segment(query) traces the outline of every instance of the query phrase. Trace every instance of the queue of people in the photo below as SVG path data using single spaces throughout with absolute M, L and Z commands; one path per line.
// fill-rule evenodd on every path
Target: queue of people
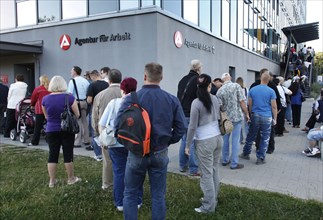
M 202 62 L 196 59 L 191 61 L 189 73 L 178 82 L 177 98 L 160 88 L 160 83 L 163 78 L 163 67 L 157 63 L 146 63 L 143 73 L 144 85 L 137 93 L 139 104 L 148 112 L 152 127 L 150 153 L 143 157 L 139 157 L 117 142 L 109 146 L 105 146 L 97 139 L 107 126 L 112 127 L 117 131 L 122 112 L 133 102 L 131 92 L 137 91 L 137 81 L 133 78 L 122 78 L 122 73 L 117 69 L 103 68 L 99 71 L 90 71 L 86 73 L 87 79 L 81 76 L 82 69 L 74 65 L 70 73 L 72 78 L 67 85 L 63 77 L 55 76 L 49 81 L 46 76 L 40 77 L 40 86 L 34 89 L 30 104 L 35 107 L 36 123 L 33 139 L 29 145 L 38 145 L 41 128 L 46 120 L 46 138 L 49 148 L 49 154 L 47 166 L 49 177 L 48 187 L 54 188 L 58 182 L 56 174 L 59 153 L 62 146 L 68 186 L 83 181 L 80 177 L 74 175 L 74 149 L 86 145 L 86 150 L 94 150 L 96 161 L 102 161 L 102 190 L 113 187 L 113 201 L 117 210 L 124 213 L 124 219 L 137 219 L 138 211 L 143 203 L 143 183 L 148 172 L 152 203 L 152 219 L 166 219 L 166 203 L 165 199 L 168 159 L 168 146 L 181 141 L 179 152 L 179 170 L 191 176 L 200 178 L 200 186 L 203 193 L 200 206 L 194 209 L 197 213 L 213 213 L 218 205 L 217 198 L 220 189 L 219 165 L 228 166 L 234 171 L 245 167 L 238 159 L 250 160 L 252 144 L 256 142 L 256 165 L 266 164 L 266 155 L 275 152 L 275 134 L 279 137 L 288 132 L 284 125 L 289 95 L 293 118 L 293 127 L 298 128 L 300 124 L 301 101 L 302 91 L 298 76 L 293 77 L 291 84 L 288 88 L 284 86 L 284 78 L 278 77 L 274 81 L 273 76 L 267 69 L 260 70 L 260 80 L 255 82 L 248 91 L 240 76 L 235 83 L 229 73 L 222 74 L 221 78 L 212 79 L 210 75 L 202 73 Z M 16 75 L 16 82 L 8 88 L 7 123 L 4 136 L 8 138 L 8 131 L 14 127 L 12 107 L 20 100 L 25 97 L 27 86 L 20 75 Z M 60 117 L 65 107 L 65 97 L 68 101 L 68 105 L 78 120 L 80 131 L 77 135 L 61 132 Z M 220 106 L 224 109 L 233 124 L 233 131 L 222 136 L 220 132 Z M 313 154 L 315 147 L 314 141 L 318 135 L 311 134 L 309 138 L 312 147 L 305 152 Z M 243 150 L 239 147 L 244 143 Z M 317 109 L 322 107 L 320 102 Z

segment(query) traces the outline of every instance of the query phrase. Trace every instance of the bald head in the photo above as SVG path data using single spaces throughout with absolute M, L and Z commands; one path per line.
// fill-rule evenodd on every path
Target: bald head
M 261 84 L 266 84 L 266 86 L 269 82 L 271 78 L 271 75 L 270 77 L 269 71 L 264 71 L 261 76 Z

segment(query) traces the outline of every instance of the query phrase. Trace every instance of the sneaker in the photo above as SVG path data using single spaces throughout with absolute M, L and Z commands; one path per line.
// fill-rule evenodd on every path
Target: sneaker
M 285 129 L 283 132 L 284 133 L 289 133 L 289 131 Z
M 321 153 L 319 149 L 320 148 L 314 147 L 311 152 L 307 154 L 308 157 L 312 157 L 317 155 Z
M 81 145 L 74 145 L 74 148 L 81 148 Z
M 88 151 L 93 151 L 95 149 L 90 145 L 84 148 Z
M 54 188 L 54 187 L 58 182 L 58 181 L 56 178 L 54 182 L 49 182 L 49 188 Z
M 266 154 L 272 154 L 274 152 L 272 150 L 268 150 L 267 149 Z
M 261 165 L 266 163 L 265 159 L 263 159 L 257 158 L 256 165 Z
M 141 203 L 137 205 L 137 207 L 139 210 L 142 206 L 142 203 Z
M 28 143 L 27 146 L 37 146 L 31 143 Z
M 101 185 L 103 186 L 101 186 L 102 190 L 106 190 L 110 188 L 111 186 L 112 188 L 112 184 L 108 186 Z
M 118 206 L 116 207 L 118 211 L 123 212 L 123 206 Z
M 200 173 L 190 173 L 189 176 L 194 177 L 200 177 Z
M 301 152 L 306 155 L 310 153 L 312 150 L 309 146 L 307 149 L 306 147 L 306 149 Z
M 72 185 L 78 182 L 81 182 L 82 180 L 82 179 L 78 177 L 74 177 L 72 180 L 68 180 L 67 184 L 70 185 Z
M 86 143 L 83 144 L 85 145 L 90 145 L 90 143 L 88 142 Z
M 249 155 L 245 155 L 242 153 L 238 156 L 241 158 L 246 160 L 250 160 L 250 155 L 248 154 Z
M 195 212 L 200 213 L 207 213 L 205 211 L 200 208 L 194 208 Z
M 230 159 L 228 162 L 222 162 L 222 166 L 226 166 L 231 163 Z
M 102 156 L 94 156 L 93 158 L 97 161 L 99 162 L 103 160 Z
M 237 164 L 237 166 L 235 167 L 230 167 L 230 169 L 235 170 L 236 169 L 240 169 L 244 168 L 244 165 L 242 164 Z
M 181 168 L 180 167 L 180 172 L 185 173 L 183 172 L 187 172 L 188 168 L 186 165 L 185 167 Z

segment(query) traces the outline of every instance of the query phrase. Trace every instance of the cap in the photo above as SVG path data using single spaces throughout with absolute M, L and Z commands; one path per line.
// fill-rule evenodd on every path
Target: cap
M 124 78 L 120 85 L 120 89 L 124 91 L 125 93 L 126 94 L 127 94 L 133 91 L 136 91 L 137 87 L 137 83 L 136 79 L 135 79 L 131 77 L 127 77 L 129 78 Z
M 222 80 L 227 77 L 231 77 L 229 73 L 223 73 L 221 78 Z

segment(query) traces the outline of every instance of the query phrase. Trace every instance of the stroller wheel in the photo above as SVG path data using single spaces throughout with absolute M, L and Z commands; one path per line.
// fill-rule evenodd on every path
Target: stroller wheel
M 17 133 L 15 129 L 12 129 L 10 132 L 10 137 L 12 140 L 16 140 L 17 136 Z
M 25 143 L 28 138 L 28 136 L 25 132 L 21 132 L 19 136 L 19 139 L 21 143 Z

